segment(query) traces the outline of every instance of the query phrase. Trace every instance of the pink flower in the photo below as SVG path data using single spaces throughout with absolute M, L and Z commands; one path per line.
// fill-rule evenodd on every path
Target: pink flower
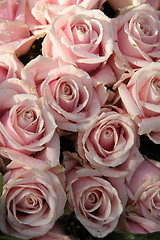
M 113 175 L 112 171 L 110 167 L 116 167 L 120 165 L 126 161 L 129 157 L 131 148 L 137 143 L 138 136 L 136 132 L 135 124 L 129 117 L 127 114 L 121 113 L 114 111 L 112 111 L 108 108 L 103 108 L 100 113 L 98 119 L 85 131 L 79 131 L 77 141 L 77 150 L 83 160 L 84 165 L 88 163 L 93 167 L 98 170 L 102 172 L 105 176 L 109 174 L 112 176 Z
M 0 54 L 0 83 L 9 78 L 20 78 L 21 74 L 21 71 L 23 67 L 23 65 L 14 54 Z
M 135 72 L 130 79 L 126 86 L 123 82 L 119 87 L 119 93 L 124 107 L 130 115 L 133 120 L 135 121 L 139 128 L 139 135 L 146 134 L 154 143 L 160 143 L 160 130 L 159 132 L 160 124 L 159 126 L 160 118 L 160 109 L 159 105 L 160 101 L 160 92 L 159 88 L 160 84 L 159 70 L 160 64 L 159 62 L 155 63 L 151 63 Z
M 32 169 L 18 168 L 6 172 L 3 178 L 4 182 L 2 194 L 0 202 L 0 221 L 1 223 L 0 228 L 3 233 L 25 239 L 29 239 L 33 237 L 38 237 L 43 235 L 47 233 L 54 225 L 56 221 L 63 213 L 66 200 L 66 195 L 62 186 L 57 176 L 53 172 L 49 171 L 41 171 L 37 169 Z
M 52 72 L 55 72 L 57 67 L 57 72 L 61 72 L 61 67 L 69 64 L 60 63 L 58 66 L 58 64 L 54 59 L 39 55 L 39 56 L 35 58 L 25 65 L 21 72 L 21 77 L 29 84 L 33 87 L 37 89 L 39 96 L 41 96 L 41 92 L 40 87 L 42 83 L 48 76 L 52 75 Z M 108 87 L 112 86 L 116 81 L 116 78 L 109 64 L 105 64 L 107 65 L 99 71 L 96 72 L 91 78 L 92 81 L 94 86 L 95 86 L 97 91 L 103 91 L 102 89 L 102 85 L 106 85 L 104 86 Z M 106 99 L 105 92 L 104 94 L 100 93 L 99 96 L 103 98 L 103 94 L 105 98 L 104 103 Z
M 115 44 L 115 54 L 113 62 L 110 62 L 110 64 L 115 64 L 117 69 L 125 71 L 129 71 L 136 68 L 142 67 L 150 62 L 156 61 L 159 59 L 160 37 L 160 23 L 158 15 L 158 11 L 157 11 L 148 4 L 143 4 L 127 12 L 123 15 L 119 15 L 115 20 L 117 23 L 117 41 Z
M 74 5 L 66 8 L 63 12 L 53 19 L 48 33 L 43 42 L 42 47 L 42 51 L 45 56 L 56 59 L 57 61 L 61 60 L 67 63 L 72 64 L 88 72 L 92 71 L 99 67 L 106 62 L 113 51 L 113 32 L 111 20 L 100 10 L 88 10 L 84 8 Z
M 128 206 L 126 209 L 126 217 L 129 222 L 127 223 L 127 227 L 131 227 L 132 231 L 138 231 L 135 229 L 141 229 L 140 232 L 149 232 L 160 231 L 160 226 L 159 222 L 160 218 L 160 211 L 159 207 L 160 201 L 159 195 L 160 187 L 160 166 L 158 162 L 151 160 L 145 159 L 137 169 L 133 175 L 130 182 L 127 184 L 128 192 L 130 199 Z
M 30 30 L 34 34 L 37 32 L 41 32 L 42 34 L 46 33 L 53 18 L 59 14 L 61 14 L 62 11 L 69 6 L 74 5 L 80 6 L 84 8 L 90 9 L 94 9 L 101 8 L 105 0 L 67 0 L 63 1 L 59 0 L 39 0 L 41 1 L 33 0 L 27 0 L 21 1 L 19 0 L 18 6 L 18 12 L 16 18 L 16 19 L 20 20 L 24 19 L 23 21 L 28 25 Z M 21 10 L 21 16 L 19 13 Z
M 42 83 L 40 87 L 42 97 L 44 102 L 44 106 L 52 113 L 59 128 L 68 131 L 76 132 L 79 129 L 85 129 L 89 126 L 91 122 L 95 120 L 99 112 L 101 104 L 104 104 L 107 98 L 106 90 L 104 86 L 100 84 L 97 88 L 94 88 L 92 79 L 90 77 L 86 72 L 71 65 L 65 65 L 61 67 L 53 68 L 49 75 Z
M 9 21 L 4 19 L 0 19 L 0 54 L 7 53 L 11 53 L 11 54 L 15 53 L 18 57 L 28 52 L 29 49 L 32 44 L 36 39 L 39 36 L 31 36 L 27 25 L 21 22 L 15 21 Z
M 64 233 L 64 228 L 63 224 L 57 222 L 51 230 L 45 235 L 39 238 L 35 238 L 31 240 L 75 240 L 74 236 L 72 235 L 69 236 Z
M 74 162 L 76 162 L 76 156 L 69 153 L 64 153 L 65 160 L 65 164 L 73 166 L 70 171 L 68 165 L 68 170 L 66 174 L 66 191 L 68 198 L 68 202 L 70 209 L 75 211 L 76 218 L 80 221 L 85 228 L 94 236 L 99 237 L 104 237 L 115 229 L 117 225 L 118 221 L 123 209 L 121 201 L 115 188 L 111 184 L 110 182 L 103 178 L 101 174 L 97 171 L 92 169 L 83 168 L 74 166 Z M 66 161 L 70 161 L 67 164 Z
M 39 56 L 30 61 L 24 67 L 21 72 L 21 78 L 25 80 L 29 85 L 36 89 L 39 95 L 41 97 L 40 86 L 45 79 L 50 75 L 52 75 L 52 70 L 57 68 L 59 67 L 56 61 L 53 59 L 40 55 Z
M 22 81 L 16 78 L 12 78 L 4 81 L 0 86 L 0 131 L 4 139 L 0 141 L 2 146 L 14 149 L 29 155 L 34 153 L 38 151 L 42 151 L 51 140 L 53 143 L 50 145 L 54 146 L 54 142 L 56 147 L 59 142 L 56 131 L 56 125 L 54 119 L 50 113 L 45 109 L 44 110 L 40 99 L 35 95 L 36 91 Z
M 148 3 L 155 8 L 158 9 L 160 4 L 159 5 L 159 0 L 120 0 L 122 1 L 116 0 L 108 0 L 109 3 L 111 7 L 115 10 L 120 9 L 126 7 L 135 7 L 145 3 Z

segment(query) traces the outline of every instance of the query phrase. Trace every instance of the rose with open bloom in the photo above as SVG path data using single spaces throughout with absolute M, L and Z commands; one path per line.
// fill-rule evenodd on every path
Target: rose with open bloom
M 73 162 L 75 157 L 75 163 L 76 161 L 75 155 L 72 156 L 71 154 L 66 152 L 64 155 L 65 161 L 64 159 L 64 164 L 67 164 L 66 168 L 66 190 L 68 202 L 70 209 L 75 211 L 76 218 L 79 220 L 92 235 L 98 237 L 104 237 L 108 234 L 114 230 L 117 225 L 120 216 L 123 210 L 122 204 L 116 189 L 112 186 L 110 182 L 103 178 L 101 174 L 97 171 L 92 169 L 83 168 L 74 166 Z
M 157 9 L 159 8 L 160 4 L 159 0 L 120 0 L 122 1 L 116 0 L 108 0 L 109 3 L 111 7 L 115 10 L 130 6 L 131 7 L 135 7 L 142 4 L 147 3 L 148 3 L 152 6 Z
M 34 89 L 24 83 L 23 81 L 16 78 L 11 78 L 1 83 L 0 88 L 0 132 L 3 137 L 1 139 L 1 146 L 2 146 L 17 150 L 21 152 L 29 155 L 36 152 L 42 151 L 46 147 L 44 146 L 52 141 L 52 148 L 54 148 L 54 141 L 57 148 L 59 141 L 56 131 L 56 125 L 53 116 L 45 109 L 43 109 L 42 104 L 40 100 L 36 95 Z
M 0 223 L 1 221 L 0 229 L 6 234 L 18 237 L 24 239 L 29 239 L 33 237 L 38 237 L 43 235 L 49 231 L 54 225 L 56 221 L 63 213 L 66 200 L 66 195 L 64 190 L 57 176 L 54 172 L 48 171 L 41 171 L 37 169 L 32 169 L 18 168 L 16 169 L 8 170 L 4 176 L 4 181 L 2 195 L 0 201 Z
M 159 197 L 160 189 L 160 163 L 152 160 L 145 159 L 141 164 L 136 170 L 131 179 L 131 180 L 127 186 L 128 190 L 128 194 L 130 198 L 129 204 L 126 210 L 126 218 L 128 222 L 126 222 L 126 227 L 128 227 L 128 230 L 144 232 L 151 232 L 160 231 L 160 207 L 159 209 L 160 203 L 160 195 Z
M 160 85 L 160 62 L 151 63 L 135 72 L 130 79 L 126 86 L 123 82 L 119 87 L 119 93 L 124 106 L 124 107 L 130 115 L 133 120 L 135 121 L 139 128 L 139 135 L 145 134 L 155 143 L 159 144 L 160 142 Z
M 114 20 L 117 21 L 117 41 L 115 44 L 115 52 L 114 63 L 118 69 L 123 70 L 127 70 L 142 67 L 150 62 L 159 60 L 160 38 L 160 23 L 157 10 L 153 8 L 148 4 L 143 4 L 137 7 L 136 7 L 122 15 L 120 15 Z
M 42 83 L 39 87 L 43 100 L 45 108 L 49 110 L 53 115 L 55 119 L 57 126 L 61 129 L 68 131 L 76 132 L 79 129 L 86 129 L 89 124 L 93 121 L 95 121 L 95 119 L 98 115 L 100 108 L 101 104 L 103 105 L 106 100 L 108 95 L 104 86 L 100 84 L 97 88 L 94 89 L 93 82 L 88 73 L 71 65 L 65 65 L 61 67 L 53 68 L 49 75 Z M 100 91 L 96 90 L 99 89 Z
M 63 224 L 62 224 L 58 222 L 56 222 L 54 226 L 48 233 L 41 237 L 32 239 L 33 240 L 75 240 L 74 236 L 72 235 L 66 235 L 65 233 Z
M 84 166 L 88 161 L 91 166 L 100 171 L 105 175 L 110 173 L 112 175 L 111 169 L 108 167 L 115 167 L 120 165 L 126 161 L 129 156 L 130 151 L 134 144 L 137 144 L 138 135 L 137 135 L 135 126 L 134 122 L 130 119 L 128 115 L 119 113 L 108 108 L 102 108 L 99 115 L 97 120 L 85 131 L 79 131 L 77 139 L 77 150 L 83 160 Z
M 111 19 L 108 18 L 102 11 L 98 10 L 89 10 L 82 7 L 77 6 L 73 5 L 65 9 L 62 13 L 55 17 L 51 23 L 49 31 L 44 40 L 42 46 L 42 51 L 43 55 L 56 59 L 57 61 L 61 60 L 67 63 L 72 64 L 88 72 L 90 72 L 101 66 L 101 64 L 106 63 L 106 62 L 113 51 L 113 32 Z
M 20 78 L 21 74 L 21 71 L 23 67 L 23 65 L 14 54 L 0 54 L 0 83 L 4 81 L 5 79 L 12 78 Z

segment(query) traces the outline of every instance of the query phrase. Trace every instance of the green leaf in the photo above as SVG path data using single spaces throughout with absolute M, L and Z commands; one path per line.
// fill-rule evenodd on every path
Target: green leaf
M 108 236 L 103 239 L 106 240 L 159 240 L 160 238 L 160 232 L 156 232 L 145 234 L 138 234 L 123 232 L 113 232 L 108 235 Z
M 1 173 L 0 174 L 0 197 L 2 193 L 3 183 L 3 177 Z
M 7 235 L 1 235 L 0 233 L 0 240 L 22 240 L 22 239 L 11 236 Z

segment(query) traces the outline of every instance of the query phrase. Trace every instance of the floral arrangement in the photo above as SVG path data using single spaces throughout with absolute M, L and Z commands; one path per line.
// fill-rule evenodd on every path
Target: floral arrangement
M 0 0 L 0 7 L 0 239 L 63 240 L 91 240 L 95 239 L 146 240 L 156 240 L 160 238 L 160 152 L 159 148 L 160 140 L 160 20 L 159 16 L 160 0 L 154 0 L 120 0 L 31 0 Z

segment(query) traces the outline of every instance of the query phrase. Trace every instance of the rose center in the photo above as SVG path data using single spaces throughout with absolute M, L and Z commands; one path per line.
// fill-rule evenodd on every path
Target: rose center
M 27 111 L 23 113 L 24 117 L 25 120 L 31 122 L 34 120 L 34 115 L 33 111 L 29 110 L 30 111 Z
M 97 197 L 95 193 L 91 193 L 88 197 L 88 200 L 89 204 L 94 205 L 97 201 Z
M 67 84 L 64 84 L 61 90 L 61 94 L 65 95 L 66 96 L 70 96 L 72 93 L 71 87 Z
M 88 27 L 84 24 L 78 24 L 76 27 L 76 29 L 80 32 L 84 34 L 88 31 Z
M 150 30 L 149 26 L 148 26 L 142 22 L 140 22 L 139 25 L 140 28 L 145 35 L 148 35 L 150 31 Z
M 159 94 L 160 92 L 160 80 L 156 79 L 153 81 L 153 85 L 155 89 Z
M 105 131 L 102 131 L 100 137 L 99 142 L 102 148 L 108 151 L 112 151 L 114 147 L 114 132 L 113 128 L 109 127 L 103 130 Z

